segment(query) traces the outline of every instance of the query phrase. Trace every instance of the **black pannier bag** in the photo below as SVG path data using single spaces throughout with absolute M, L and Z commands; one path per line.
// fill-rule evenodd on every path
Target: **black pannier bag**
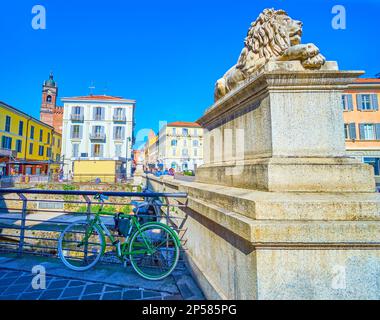
M 123 213 L 119 213 L 118 215 L 114 217 L 115 225 L 115 230 L 118 232 L 119 236 L 127 237 L 129 234 L 130 229 L 131 225 L 131 222 L 129 218 L 124 218 L 120 216 L 124 215 Z

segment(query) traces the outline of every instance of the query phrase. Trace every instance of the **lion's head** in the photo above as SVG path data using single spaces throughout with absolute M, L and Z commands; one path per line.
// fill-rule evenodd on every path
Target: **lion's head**
M 250 51 L 254 53 L 256 59 L 265 58 L 267 61 L 272 58 L 280 56 L 290 47 L 301 43 L 302 30 L 303 22 L 291 19 L 284 10 L 266 9 L 260 15 L 256 21 L 251 26 L 248 32 L 248 34 L 245 40 L 245 47 Z

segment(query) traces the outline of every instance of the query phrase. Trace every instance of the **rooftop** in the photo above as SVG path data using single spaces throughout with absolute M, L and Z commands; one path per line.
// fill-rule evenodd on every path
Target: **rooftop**
M 51 126 L 43 122 L 16 108 L 4 102 L 0 101 L 0 107 L 2 107 L 12 111 L 13 112 L 18 113 L 18 114 L 23 116 L 40 124 L 49 128 L 50 129 L 55 131 L 55 133 L 56 133 L 60 134 L 54 130 L 54 127 Z
M 198 123 L 194 122 L 190 122 L 176 121 L 178 122 L 173 122 L 166 125 L 169 127 L 188 127 L 201 128 L 201 127 Z
M 89 95 L 87 96 L 65 97 L 60 100 L 65 101 L 99 101 L 118 102 L 123 102 L 134 103 L 137 101 L 129 99 L 125 99 L 121 97 L 112 96 L 104 95 Z
M 355 80 L 355 83 L 373 83 L 380 84 L 380 78 L 359 78 Z

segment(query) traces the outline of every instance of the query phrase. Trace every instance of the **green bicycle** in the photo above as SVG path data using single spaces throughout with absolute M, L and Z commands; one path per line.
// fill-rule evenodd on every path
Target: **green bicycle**
M 58 250 L 59 256 L 65 266 L 74 271 L 85 271 L 95 266 L 104 254 L 106 249 L 106 235 L 116 249 L 117 256 L 121 261 L 125 263 L 129 260 L 132 266 L 137 273 L 144 278 L 150 280 L 160 280 L 169 276 L 176 267 L 178 262 L 180 251 L 180 241 L 176 232 L 167 225 L 157 222 L 149 222 L 140 224 L 141 218 L 138 213 L 140 208 L 146 207 L 150 203 L 144 202 L 138 205 L 136 215 L 116 214 L 103 211 L 104 201 L 109 198 L 100 194 L 95 197 L 101 202 L 101 206 L 93 219 L 74 223 L 68 226 L 61 234 L 58 243 Z M 123 244 L 113 236 L 100 217 L 101 215 L 106 216 L 114 216 L 115 220 L 123 223 L 123 231 L 121 234 L 126 238 Z

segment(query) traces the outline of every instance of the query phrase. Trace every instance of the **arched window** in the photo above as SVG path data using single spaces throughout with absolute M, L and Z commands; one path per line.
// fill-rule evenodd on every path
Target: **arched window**
M 52 96 L 50 95 L 48 95 L 46 99 L 46 102 L 51 103 L 52 101 Z

